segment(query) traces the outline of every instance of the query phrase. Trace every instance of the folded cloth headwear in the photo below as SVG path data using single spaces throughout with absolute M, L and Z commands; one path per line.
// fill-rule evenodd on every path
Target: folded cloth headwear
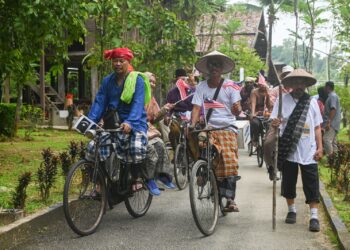
M 114 48 L 116 49 L 106 50 L 104 52 L 104 58 L 108 60 L 110 60 L 114 58 L 122 58 L 130 62 L 133 58 L 133 52 L 128 48 Z

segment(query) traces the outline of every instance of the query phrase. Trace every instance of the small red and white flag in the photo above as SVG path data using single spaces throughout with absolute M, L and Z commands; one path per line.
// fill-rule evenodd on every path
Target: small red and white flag
M 231 82 L 224 83 L 223 86 L 224 89 L 231 87 L 232 88 L 239 91 L 241 90 L 241 87 L 235 83 L 230 81 Z
M 204 108 L 207 110 L 211 108 L 225 108 L 225 105 L 217 101 L 216 101 L 208 98 L 204 100 Z

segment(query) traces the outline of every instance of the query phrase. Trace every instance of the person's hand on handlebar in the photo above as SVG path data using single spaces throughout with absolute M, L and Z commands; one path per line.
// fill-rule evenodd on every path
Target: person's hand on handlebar
M 274 127 L 279 127 L 279 126 L 281 123 L 281 119 L 277 118 L 273 118 L 275 119 L 272 119 L 271 125 Z
M 130 125 L 127 123 L 122 123 L 120 126 L 120 127 L 123 131 L 124 133 L 129 134 L 130 133 L 132 129 Z

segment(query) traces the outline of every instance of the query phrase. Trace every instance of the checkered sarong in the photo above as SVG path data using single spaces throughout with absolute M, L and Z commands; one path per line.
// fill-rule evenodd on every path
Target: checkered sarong
M 129 135 L 121 132 L 116 134 L 115 136 L 107 132 L 102 133 L 101 142 L 98 152 L 101 161 L 105 161 L 111 154 L 112 150 L 114 150 L 118 158 L 127 163 L 135 163 L 133 164 L 141 163 L 146 157 L 147 150 L 147 146 L 148 142 L 146 133 L 137 131 L 132 131 Z M 87 147 L 87 159 L 94 159 L 95 148 L 94 141 L 90 141 Z
M 218 152 L 218 156 L 213 161 L 216 176 L 219 178 L 224 178 L 232 176 L 238 175 L 238 152 L 237 135 L 233 131 L 227 130 L 219 130 L 217 131 L 213 131 L 210 135 L 212 144 L 214 145 Z

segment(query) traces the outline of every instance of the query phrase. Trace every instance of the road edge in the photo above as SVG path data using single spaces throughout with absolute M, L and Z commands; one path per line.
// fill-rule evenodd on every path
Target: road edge
M 333 204 L 331 199 L 326 190 L 325 187 L 324 183 L 320 180 L 320 191 L 322 203 L 333 230 L 336 235 L 338 241 L 340 245 L 341 249 L 348 250 L 350 250 L 350 234 L 339 216 L 337 211 Z
M 47 225 L 47 223 L 58 215 L 62 214 L 63 216 L 62 202 L 48 207 L 35 213 L 18 220 L 8 225 L 0 227 L 0 249 L 8 249 L 12 247 L 14 242 L 20 243 L 22 241 L 30 237 L 30 235 L 34 234 L 38 231 L 44 230 L 43 225 Z

